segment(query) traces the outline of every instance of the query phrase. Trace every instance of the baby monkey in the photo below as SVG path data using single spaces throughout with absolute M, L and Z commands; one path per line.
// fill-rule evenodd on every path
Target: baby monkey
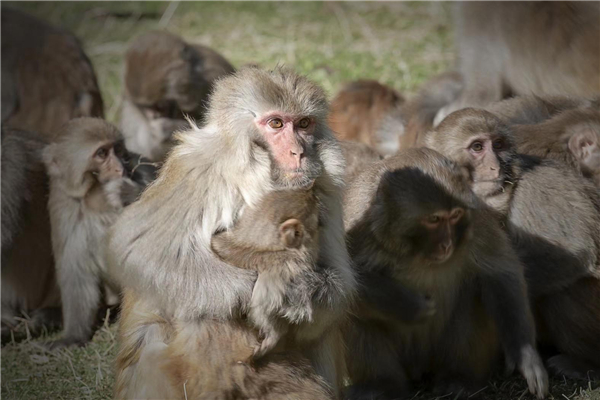
M 312 321 L 312 300 L 306 289 L 312 279 L 317 279 L 314 272 L 319 249 L 318 242 L 318 203 L 311 187 L 291 190 L 278 190 L 265 195 L 258 205 L 245 210 L 233 229 L 215 234 L 212 239 L 212 250 L 224 261 L 239 268 L 250 269 L 258 272 L 258 278 L 254 287 L 250 304 L 249 317 L 252 324 L 259 329 L 263 340 L 254 351 L 254 359 L 260 358 L 277 346 L 281 338 L 288 333 L 291 324 L 297 325 Z

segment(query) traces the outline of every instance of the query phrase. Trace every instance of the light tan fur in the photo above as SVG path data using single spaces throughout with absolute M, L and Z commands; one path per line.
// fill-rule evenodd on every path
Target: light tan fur
M 325 124 L 327 105 L 323 91 L 307 80 L 287 70 L 264 71 L 254 68 L 248 68 L 220 81 L 212 95 L 206 125 L 178 135 L 179 144 L 173 148 L 157 179 L 143 194 L 140 200 L 126 209 L 112 229 L 110 243 L 111 273 L 121 284 L 134 290 L 141 302 L 151 304 L 176 325 L 199 324 L 207 319 L 238 320 L 248 309 L 257 272 L 236 268 L 220 261 L 210 250 L 211 237 L 215 232 L 233 227 L 243 207 L 256 205 L 261 198 L 275 187 L 272 173 L 276 168 L 267 146 L 261 142 L 253 122 L 254 117 L 274 109 L 296 115 L 311 115 L 317 122 L 314 149 L 306 148 L 313 154 L 307 174 L 314 183 L 315 194 L 323 206 L 320 213 L 321 224 L 319 264 L 323 266 L 324 274 L 315 289 L 314 319 L 332 326 L 338 324 L 356 284 L 344 242 L 341 202 L 342 178 L 344 167 L 339 146 Z M 334 328 L 311 351 L 310 359 L 312 367 L 336 391 L 343 374 L 337 369 L 341 355 L 331 344 Z M 133 382 L 143 379 L 140 372 L 152 366 L 135 364 L 131 366 L 128 379 Z M 281 183 L 276 179 L 276 184 L 290 187 L 306 185 L 307 181 Z M 127 384 L 117 393 L 117 397 L 132 390 Z M 136 341 L 145 342 L 145 332 L 139 332 Z M 117 379 L 122 379 L 123 370 L 117 369 Z M 131 351 L 122 345 L 121 352 Z

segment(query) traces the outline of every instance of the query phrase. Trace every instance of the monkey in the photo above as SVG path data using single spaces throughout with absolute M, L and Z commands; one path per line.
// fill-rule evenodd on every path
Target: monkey
M 94 70 L 79 41 L 72 34 L 24 13 L 2 5 L 2 37 L 1 41 L 2 65 L 2 125 L 39 134 L 42 139 L 53 140 L 63 124 L 75 117 L 103 117 L 104 112 L 103 103 Z
M 534 125 L 518 125 L 513 127 L 515 145 L 519 153 L 557 160 L 561 161 L 574 168 L 593 181 L 600 187 L 600 110 L 589 109 L 577 109 L 566 111 L 542 123 Z
M 415 147 L 421 146 L 421 136 L 427 131 L 433 127 L 434 120 L 439 110 L 458 98 L 463 89 L 464 84 L 462 75 L 456 71 L 449 71 L 438 75 L 430 79 L 422 86 L 414 97 L 408 99 L 401 107 L 401 113 L 405 122 L 405 129 L 400 141 L 400 149 Z
M 500 117 L 504 123 L 512 126 L 515 144 L 518 153 L 553 159 L 563 162 L 571 166 L 598 184 L 600 180 L 600 107 L 597 99 L 588 99 L 575 97 L 555 96 L 546 97 L 532 96 L 520 96 L 493 104 L 485 109 Z
M 202 122 L 209 94 L 215 81 L 233 72 L 234 68 L 222 55 L 205 46 L 187 43 L 179 37 L 163 31 L 152 31 L 143 34 L 132 41 L 125 55 L 125 66 L 123 103 L 121 113 L 120 127 L 125 137 L 125 143 L 128 150 L 138 153 L 152 161 L 162 161 L 173 144 L 173 132 L 189 128 L 186 116 Z
M 65 125 L 59 139 L 44 148 L 42 155 L 50 180 L 48 205 L 51 227 L 52 246 L 62 302 L 64 325 L 64 337 L 49 344 L 50 348 L 84 344 L 91 339 L 96 315 L 101 299 L 101 284 L 106 284 L 118 293 L 118 288 L 106 275 L 104 251 L 106 232 L 112 223 L 125 206 L 135 200 L 142 187 L 130 179 L 123 161 L 127 156 L 121 133 L 113 126 L 102 119 L 88 118 L 76 118 Z
M 595 185 L 571 168 L 556 161 L 517 153 L 513 129 L 490 111 L 467 108 L 452 113 L 434 130 L 429 132 L 426 138 L 427 146 L 440 152 L 469 170 L 469 178 L 474 192 L 496 211 L 502 219 L 516 251 L 524 265 L 530 298 L 535 310 L 540 342 L 556 347 L 560 353 L 548 359 L 548 365 L 553 371 L 576 378 L 588 377 L 591 369 L 598 377 L 600 354 L 600 308 L 597 303 L 590 303 L 600 292 L 600 193 Z
M 597 44 L 600 33 L 600 4 L 595 2 L 460 2 L 455 5 L 455 33 L 459 64 L 458 70 L 464 78 L 464 89 L 455 101 L 441 109 L 435 119 L 434 125 L 438 124 L 452 112 L 465 107 L 483 107 L 512 95 L 574 95 L 589 97 L 600 94 L 600 50 Z
M 345 203 L 345 222 L 352 259 L 362 275 L 378 277 L 417 293 L 430 295 L 436 306 L 436 314 L 418 324 L 408 324 L 397 318 L 380 321 L 359 316 L 354 317 L 348 333 L 348 359 L 349 377 L 352 384 L 347 397 L 351 399 L 368 398 L 395 398 L 406 392 L 408 383 L 430 373 L 442 391 L 445 385 L 456 394 L 462 390 L 474 390 L 484 383 L 503 351 L 508 370 L 516 366 L 526 379 L 531 392 L 541 399 L 548 391 L 547 374 L 535 348 L 535 329 L 527 296 L 522 267 L 499 223 L 471 190 L 462 168 L 433 150 L 420 148 L 405 149 L 392 157 L 371 165 L 350 185 Z M 369 291 L 386 291 L 386 287 L 372 286 Z
M 278 316 L 284 312 L 287 313 L 291 322 L 297 325 L 305 321 L 308 315 L 304 310 L 311 309 L 310 298 L 294 298 L 293 293 L 298 286 L 304 284 L 304 280 L 314 278 L 312 274 L 318 254 L 318 205 L 312 191 L 300 190 L 275 191 L 267 194 L 256 207 L 245 211 L 243 215 L 232 229 L 213 235 L 211 245 L 213 250 L 223 261 L 238 267 L 257 271 L 259 275 L 254 287 L 250 306 L 249 317 L 251 321 L 260 331 L 263 337 L 262 343 L 255 349 L 254 358 L 260 358 L 273 349 L 289 330 L 289 323 Z M 308 302 L 308 305 L 302 305 L 296 315 L 291 315 L 294 310 L 289 305 Z
M 123 307 L 118 332 L 118 338 L 121 348 L 116 361 L 117 370 L 121 372 L 116 376 L 115 399 L 148 398 L 182 399 L 189 398 L 205 399 L 252 398 L 320 400 L 334 399 L 334 394 L 323 378 L 316 373 L 307 359 L 297 352 L 269 353 L 259 359 L 248 362 L 258 344 L 257 335 L 241 320 L 202 319 L 194 322 L 176 323 L 147 302 L 143 302 L 129 288 L 124 291 Z M 145 339 L 143 352 L 139 352 L 138 336 L 132 333 L 148 329 L 149 333 Z M 137 375 L 145 379 L 136 385 L 133 380 Z M 123 349 L 134 351 L 129 353 Z
M 496 115 L 505 123 L 509 125 L 535 125 L 546 121 L 566 111 L 576 109 L 591 109 L 600 110 L 600 98 L 587 98 L 575 96 L 548 96 L 525 95 L 514 97 L 497 102 L 483 108 Z
M 182 332 L 210 320 L 236 321 L 243 317 L 250 303 L 257 275 L 256 271 L 237 268 L 222 261 L 212 252 L 210 245 L 213 234 L 234 226 L 243 207 L 256 205 L 262 196 L 277 188 L 301 188 L 311 185 L 319 204 L 319 254 L 316 271 L 319 278 L 302 294 L 311 298 L 311 326 L 299 340 L 316 341 L 304 353 L 314 371 L 337 393 L 342 384 L 343 356 L 338 329 L 355 292 L 356 282 L 345 244 L 341 201 L 343 185 L 344 163 L 338 143 L 326 124 L 328 105 L 324 91 L 314 83 L 286 68 L 279 68 L 269 71 L 256 68 L 243 68 L 217 82 L 210 98 L 205 125 L 177 135 L 179 142 L 168 155 L 155 182 L 143 192 L 140 199 L 124 210 L 110 230 L 109 239 L 109 265 L 111 276 L 124 287 L 130 289 L 136 298 L 120 323 L 129 326 L 128 315 L 135 315 L 137 307 L 150 306 L 155 308 Z M 117 367 L 116 376 L 122 382 L 116 396 L 144 396 L 144 387 L 156 384 L 147 380 L 156 373 L 156 367 L 140 361 L 151 355 L 155 347 L 168 346 L 168 337 L 157 332 L 154 319 L 139 323 L 143 328 L 123 331 L 120 353 L 123 368 Z M 294 363 L 290 352 L 286 362 Z M 170 386 L 171 382 L 162 380 L 160 384 Z M 179 362 L 186 363 L 184 354 Z
M 55 277 L 51 243 L 50 226 L 47 208 L 48 190 L 48 181 L 41 155 L 47 143 L 36 133 L 18 130 L 2 126 L 1 200 L 1 257 L 2 269 L 1 274 L 2 342 L 21 333 L 21 321 L 27 321 L 26 331 L 35 336 L 44 329 L 51 330 L 60 327 L 60 295 Z
M 359 80 L 348 84 L 341 89 L 332 101 L 329 119 L 329 125 L 339 139 L 357 141 L 372 147 L 381 155 L 390 156 L 399 150 L 399 138 L 404 134 L 404 122 L 400 113 L 400 108 L 404 101 L 404 97 L 395 90 L 374 80 Z
M 346 166 L 345 167 L 345 173 L 344 182 L 347 184 L 353 180 L 367 164 L 383 159 L 383 156 L 378 153 L 372 148 L 366 144 L 347 140 L 340 140 L 339 142 L 342 150 Z

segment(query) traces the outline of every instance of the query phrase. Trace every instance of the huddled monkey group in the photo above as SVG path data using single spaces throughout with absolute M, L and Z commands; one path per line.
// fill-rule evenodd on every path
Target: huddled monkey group
M 59 339 L 43 343 L 47 351 L 90 342 L 105 307 L 119 307 L 115 399 L 411 399 L 417 387 L 457 398 L 476 396 L 495 372 L 520 373 L 534 397 L 543 398 L 549 393 L 548 374 L 600 381 L 600 3 L 541 2 L 489 3 L 466 2 L 455 5 L 458 68 L 430 79 L 410 98 L 375 80 L 360 80 L 344 86 L 329 103 L 324 89 L 288 66 L 267 69 L 251 66 L 235 69 L 219 52 L 163 31 L 151 31 L 133 39 L 124 55 L 123 98 L 119 128 L 104 119 L 103 104 L 93 67 L 74 35 L 16 10 L 2 6 L 2 92 L 1 271 L 2 341 L 14 340 L 26 324 L 28 335 L 62 328 Z

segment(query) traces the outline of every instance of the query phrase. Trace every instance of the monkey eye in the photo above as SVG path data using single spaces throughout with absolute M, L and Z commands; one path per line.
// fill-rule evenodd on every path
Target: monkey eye
M 502 139 L 498 139 L 493 142 L 493 147 L 495 150 L 499 150 L 503 148 L 504 147 L 504 143 Z
M 281 119 L 277 118 L 274 118 L 270 120 L 269 119 L 268 124 L 269 126 L 274 129 L 279 129 L 283 127 L 283 122 Z
M 309 118 L 304 118 L 300 120 L 297 125 L 299 128 L 306 129 L 310 125 L 310 121 L 311 122 Z
M 434 224 L 439 223 L 441 218 L 439 216 L 435 215 L 432 215 L 427 218 L 427 222 Z
M 483 145 L 481 142 L 477 141 L 470 145 L 470 149 L 476 152 L 481 152 L 483 149 Z
M 96 151 L 95 156 L 101 159 L 105 159 L 108 155 L 108 150 L 105 148 L 100 148 Z

